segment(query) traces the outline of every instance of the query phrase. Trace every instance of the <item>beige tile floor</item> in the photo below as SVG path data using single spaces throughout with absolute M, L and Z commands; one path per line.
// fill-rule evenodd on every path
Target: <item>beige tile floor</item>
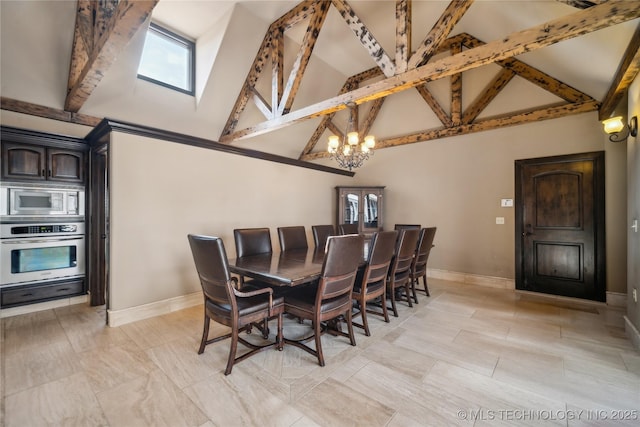
M 229 341 L 209 345 L 203 355 L 196 354 L 202 326 L 202 307 L 196 307 L 114 328 L 105 327 L 105 308 L 77 305 L 2 319 L 0 342 L 2 367 L 0 425 L 9 426 L 311 426 L 560 425 L 640 425 L 640 356 L 624 335 L 622 312 L 602 305 L 576 304 L 507 291 L 431 279 L 432 295 L 413 308 L 401 304 L 400 316 L 387 324 L 373 316 L 371 338 L 356 329 L 357 347 L 351 347 L 343 337 L 323 336 L 327 365 L 321 369 L 311 355 L 289 345 L 282 352 L 267 350 L 234 366 L 231 376 L 223 376 Z M 284 333 L 297 334 L 307 327 L 288 318 Z M 225 332 L 219 325 L 211 333 Z

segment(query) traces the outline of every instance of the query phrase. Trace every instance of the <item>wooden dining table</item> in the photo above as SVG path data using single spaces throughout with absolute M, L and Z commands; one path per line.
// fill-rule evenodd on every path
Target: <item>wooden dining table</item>
M 324 248 L 315 249 L 311 247 L 307 249 L 298 249 L 240 257 L 229 259 L 229 268 L 230 272 L 243 276 L 266 282 L 274 286 L 296 286 L 318 280 L 321 273 L 325 253 Z M 368 255 L 368 243 L 364 242 L 363 251 L 363 266 Z

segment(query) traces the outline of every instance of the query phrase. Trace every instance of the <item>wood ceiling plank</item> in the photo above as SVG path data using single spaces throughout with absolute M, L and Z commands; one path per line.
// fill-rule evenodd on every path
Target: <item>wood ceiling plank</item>
M 99 35 L 94 32 L 94 49 L 91 53 L 74 85 L 68 88 L 67 96 L 65 102 L 65 111 L 78 112 L 101 80 L 103 76 L 116 59 L 118 55 L 130 41 L 135 34 L 145 22 L 159 0 L 120 0 L 109 24 L 104 23 L 105 30 L 97 41 L 95 39 Z M 101 29 L 103 24 L 99 25 Z
M 473 3 L 474 0 L 452 0 L 449 4 L 438 20 L 434 25 L 415 53 L 411 57 L 408 65 L 408 69 L 413 69 L 427 63 L 432 56 L 437 50 L 440 45 L 449 35 L 455 26 Z
M 304 120 L 341 110 L 346 102 L 354 102 L 358 104 L 390 95 L 425 83 L 512 57 L 526 52 L 530 52 L 550 45 L 640 17 L 640 1 L 615 1 L 613 0 L 510 35 L 503 38 L 424 65 L 396 76 L 358 88 L 349 93 L 314 104 L 289 113 L 271 121 L 261 123 L 223 137 L 226 142 L 258 135 L 288 126 Z
M 638 74 L 640 70 L 640 23 L 636 28 L 629 44 L 626 49 L 622 60 L 617 70 L 612 83 L 602 103 L 599 113 L 599 120 L 605 120 L 612 114 L 627 90 Z
M 387 77 L 395 75 L 395 65 L 371 32 L 364 24 L 345 0 L 331 0 L 334 6 L 354 33 L 360 42 L 365 48 L 376 63 Z

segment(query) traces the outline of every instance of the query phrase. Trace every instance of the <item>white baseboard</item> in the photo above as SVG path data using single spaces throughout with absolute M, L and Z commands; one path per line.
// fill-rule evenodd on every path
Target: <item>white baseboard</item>
M 114 327 L 160 315 L 166 314 L 183 309 L 198 305 L 203 303 L 203 295 L 201 291 L 189 294 L 138 306 L 119 310 L 107 310 L 108 325 Z
M 640 351 L 640 332 L 633 324 L 625 314 L 624 318 L 625 324 L 625 330 L 626 334 L 630 339 L 634 347 L 635 348 Z
M 0 309 L 0 318 L 4 318 L 18 315 L 27 314 L 40 311 L 57 308 L 89 302 L 89 295 L 82 295 L 73 297 L 60 299 L 38 303 L 15 307 Z
M 495 288 L 506 289 L 515 290 L 515 280 L 505 278 L 479 275 L 435 269 L 427 269 L 427 273 L 428 277 L 465 283 Z
M 606 301 L 607 305 L 614 307 L 622 308 L 626 308 L 627 304 L 627 294 L 625 293 L 610 292 L 606 292 Z

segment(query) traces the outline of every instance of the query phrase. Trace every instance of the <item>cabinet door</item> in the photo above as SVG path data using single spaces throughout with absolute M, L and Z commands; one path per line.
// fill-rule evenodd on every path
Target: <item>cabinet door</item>
M 43 147 L 25 145 L 21 144 L 3 143 L 2 148 L 2 177 L 8 179 L 15 178 L 19 179 L 40 180 L 46 179 L 46 163 L 45 148 Z
M 342 197 L 342 223 L 349 224 L 358 224 L 360 219 L 360 215 L 359 215 L 361 203 L 361 191 L 344 191 Z
M 49 167 L 48 176 L 48 180 L 54 180 L 72 182 L 84 182 L 84 153 L 82 152 L 48 148 L 48 163 Z
M 361 194 L 362 206 L 361 210 L 362 214 L 362 233 L 372 233 L 379 230 L 382 223 L 381 213 L 382 215 L 382 191 L 375 189 L 364 189 Z

